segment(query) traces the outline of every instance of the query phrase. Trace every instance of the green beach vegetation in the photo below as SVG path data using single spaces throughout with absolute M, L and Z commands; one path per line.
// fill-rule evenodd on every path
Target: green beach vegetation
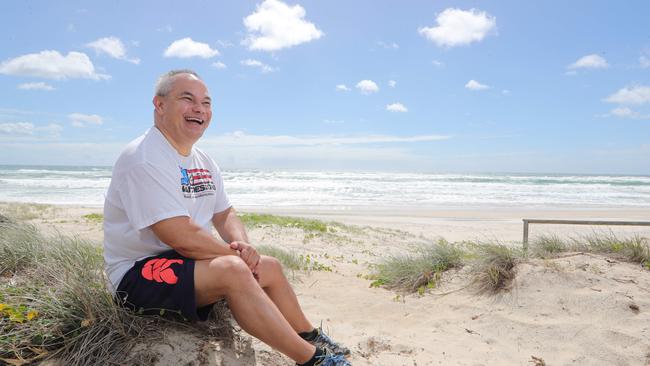
M 62 235 L 46 236 L 32 224 L 26 223 L 9 216 L 1 215 L 0 220 L 0 360 L 9 364 L 21 365 L 54 358 L 68 365 L 149 364 L 146 358 L 142 359 L 142 353 L 130 354 L 130 350 L 138 343 L 151 340 L 150 334 L 161 334 L 161 329 L 167 327 L 188 327 L 182 323 L 156 316 L 142 316 L 116 305 L 106 286 L 106 279 L 103 272 L 103 258 L 101 246 L 78 237 Z M 310 255 L 298 255 L 276 247 L 263 245 L 258 248 L 261 253 L 276 257 L 291 271 L 332 271 L 329 267 L 319 262 Z M 218 334 L 228 333 L 224 328 L 230 328 L 224 307 L 216 307 L 214 318 L 218 323 L 206 328 L 208 332 L 218 329 Z M 303 226 L 302 220 L 297 220 L 300 224 L 293 227 L 308 228 L 328 227 L 318 222 L 310 222 Z M 99 222 L 103 217 L 97 213 L 84 216 L 86 220 Z M 283 225 L 293 221 L 280 220 Z
M 325 233 L 333 231 L 333 226 L 318 220 L 309 219 L 294 217 L 272 215 L 268 214 L 245 213 L 240 213 L 239 217 L 244 224 L 249 228 L 257 227 L 276 226 L 287 228 L 294 228 L 301 229 L 306 232 Z
M 424 247 L 409 255 L 388 258 L 372 267 L 372 273 L 364 278 L 371 280 L 371 287 L 381 287 L 404 292 L 416 292 L 422 295 L 429 289 L 435 288 L 445 272 L 467 266 L 471 274 L 471 283 L 479 294 L 495 294 L 507 289 L 515 278 L 517 265 L 531 259 L 549 259 L 558 257 L 568 252 L 579 252 L 601 254 L 638 265 L 650 271 L 650 241 L 647 237 L 635 236 L 621 239 L 612 233 L 594 233 L 564 240 L 554 235 L 546 235 L 535 238 L 532 242 L 529 253 L 515 246 L 489 242 L 477 243 L 473 242 L 449 243 L 443 240 Z
M 34 226 L 21 220 L 29 220 L 30 215 L 21 215 L 20 219 L 0 215 L 0 359 L 9 364 L 21 365 L 54 358 L 66 365 L 152 364 L 151 354 L 131 352 L 136 346 L 167 327 L 189 327 L 181 323 L 158 316 L 142 316 L 117 306 L 106 287 L 101 246 L 78 237 L 62 235 L 46 236 Z M 516 246 L 495 242 L 468 242 L 450 243 L 442 239 L 412 246 L 410 254 L 386 257 L 368 265 L 371 273 L 356 276 L 370 280 L 370 287 L 383 287 L 402 294 L 394 296 L 394 301 L 403 301 L 405 293 L 424 295 L 441 284 L 449 272 L 466 271 L 470 278 L 465 287 L 471 286 L 480 294 L 495 294 L 509 289 L 519 264 L 536 259 L 550 259 L 583 252 L 597 254 L 637 264 L 650 271 L 650 244 L 648 238 L 639 236 L 620 238 L 612 233 L 594 233 L 586 236 L 564 239 L 557 236 L 540 236 L 533 239 L 527 253 Z M 360 228 L 331 222 L 263 214 L 241 214 L 242 219 L 248 227 L 297 229 L 307 234 L 322 238 L 327 242 L 350 245 L 364 238 L 347 235 L 373 231 L 382 235 L 406 235 L 384 229 Z M 301 254 L 270 245 L 259 245 L 258 252 L 278 258 L 287 271 L 332 271 L 318 259 L 333 259 L 359 265 L 357 258 L 332 257 L 327 254 Z M 214 320 L 219 323 L 198 331 L 210 333 L 212 329 L 219 329 L 219 334 L 233 334 L 225 307 L 216 307 Z M 101 214 L 90 214 L 83 217 L 90 222 L 102 222 Z M 362 253 L 374 255 L 365 248 Z
M 104 214 L 96 213 L 91 213 L 83 216 L 83 217 L 85 220 L 97 223 L 102 223 L 104 218 L 103 215 Z
M 116 305 L 105 285 L 101 247 L 80 239 L 63 235 L 44 236 L 34 226 L 9 219 L 0 223 L 0 340 L 0 359 L 9 364 L 20 365 L 54 357 L 67 365 L 100 365 L 124 362 L 131 345 L 138 341 L 138 335 L 155 328 L 163 320 L 141 317 Z
M 463 251 L 459 248 L 450 244 L 443 240 L 429 246 L 422 246 L 416 249 L 414 254 L 405 256 L 394 256 L 376 265 L 374 274 L 368 278 L 372 280 L 371 287 L 383 286 L 390 289 L 401 289 L 423 293 L 425 288 L 434 288 L 441 277 L 442 272 L 459 267 L 462 263 Z

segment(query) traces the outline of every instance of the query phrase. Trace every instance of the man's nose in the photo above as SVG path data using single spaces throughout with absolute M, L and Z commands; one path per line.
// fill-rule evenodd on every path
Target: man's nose
M 200 102 L 198 102 L 193 104 L 192 109 L 193 112 L 204 113 L 206 113 L 210 108 L 211 107 L 207 106 Z

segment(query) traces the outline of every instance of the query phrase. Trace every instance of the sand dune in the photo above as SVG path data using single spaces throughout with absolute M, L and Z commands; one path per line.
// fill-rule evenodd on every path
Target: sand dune
M 508 289 L 495 296 L 478 294 L 471 283 L 470 269 L 466 267 L 445 273 L 438 287 L 422 295 L 398 293 L 381 288 L 371 288 L 363 275 L 372 272 L 372 265 L 391 255 L 408 254 L 415 246 L 436 240 L 441 233 L 453 240 L 477 238 L 500 237 L 514 245 L 521 234 L 520 219 L 525 213 L 492 214 L 485 212 L 483 218 L 465 213 L 455 216 L 422 216 L 410 221 L 402 216 L 342 214 L 319 213 L 311 216 L 359 225 L 352 230 L 311 237 L 298 228 L 265 227 L 250 230 L 252 243 L 278 246 L 313 258 L 333 270 L 294 273 L 292 280 L 302 305 L 313 323 L 322 325 L 335 339 L 352 348 L 351 362 L 357 365 L 650 365 L 650 271 L 639 266 L 601 255 L 586 253 L 565 253 L 560 258 L 527 260 L 516 267 L 517 276 Z M 159 355 L 151 359 L 158 365 L 194 364 L 199 365 L 293 365 L 291 361 L 240 331 L 235 333 L 236 341 L 230 342 L 208 337 L 201 333 L 169 330 L 163 341 L 142 348 Z M 86 214 L 100 211 L 95 207 L 56 207 L 53 212 L 32 220 L 49 230 L 70 230 L 95 240 L 101 239 L 101 224 L 81 218 Z M 582 217 L 641 219 L 643 212 L 619 212 L 609 217 L 603 212 L 582 212 Z M 561 234 L 572 233 L 564 228 Z M 636 229 L 642 236 L 646 231 Z

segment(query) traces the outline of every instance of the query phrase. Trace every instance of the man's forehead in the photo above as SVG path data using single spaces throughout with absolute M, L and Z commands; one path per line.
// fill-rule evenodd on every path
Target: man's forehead
M 207 87 L 203 81 L 194 75 L 190 74 L 178 74 L 173 77 L 172 89 L 178 94 L 196 94 L 191 91 L 187 88 L 195 86 L 200 86 L 202 90 L 203 88 L 205 96 L 209 96 L 209 92 Z

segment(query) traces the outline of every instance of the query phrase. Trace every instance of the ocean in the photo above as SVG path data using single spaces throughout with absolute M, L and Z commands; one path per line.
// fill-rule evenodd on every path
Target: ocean
M 445 209 L 444 208 L 611 208 L 650 208 L 650 176 L 546 174 L 473 174 L 358 172 L 237 170 L 223 172 L 226 190 L 235 207 L 309 207 L 327 209 L 352 209 L 360 207 Z M 0 166 L 0 201 L 93 205 L 101 205 L 111 178 L 111 167 L 35 166 Z

